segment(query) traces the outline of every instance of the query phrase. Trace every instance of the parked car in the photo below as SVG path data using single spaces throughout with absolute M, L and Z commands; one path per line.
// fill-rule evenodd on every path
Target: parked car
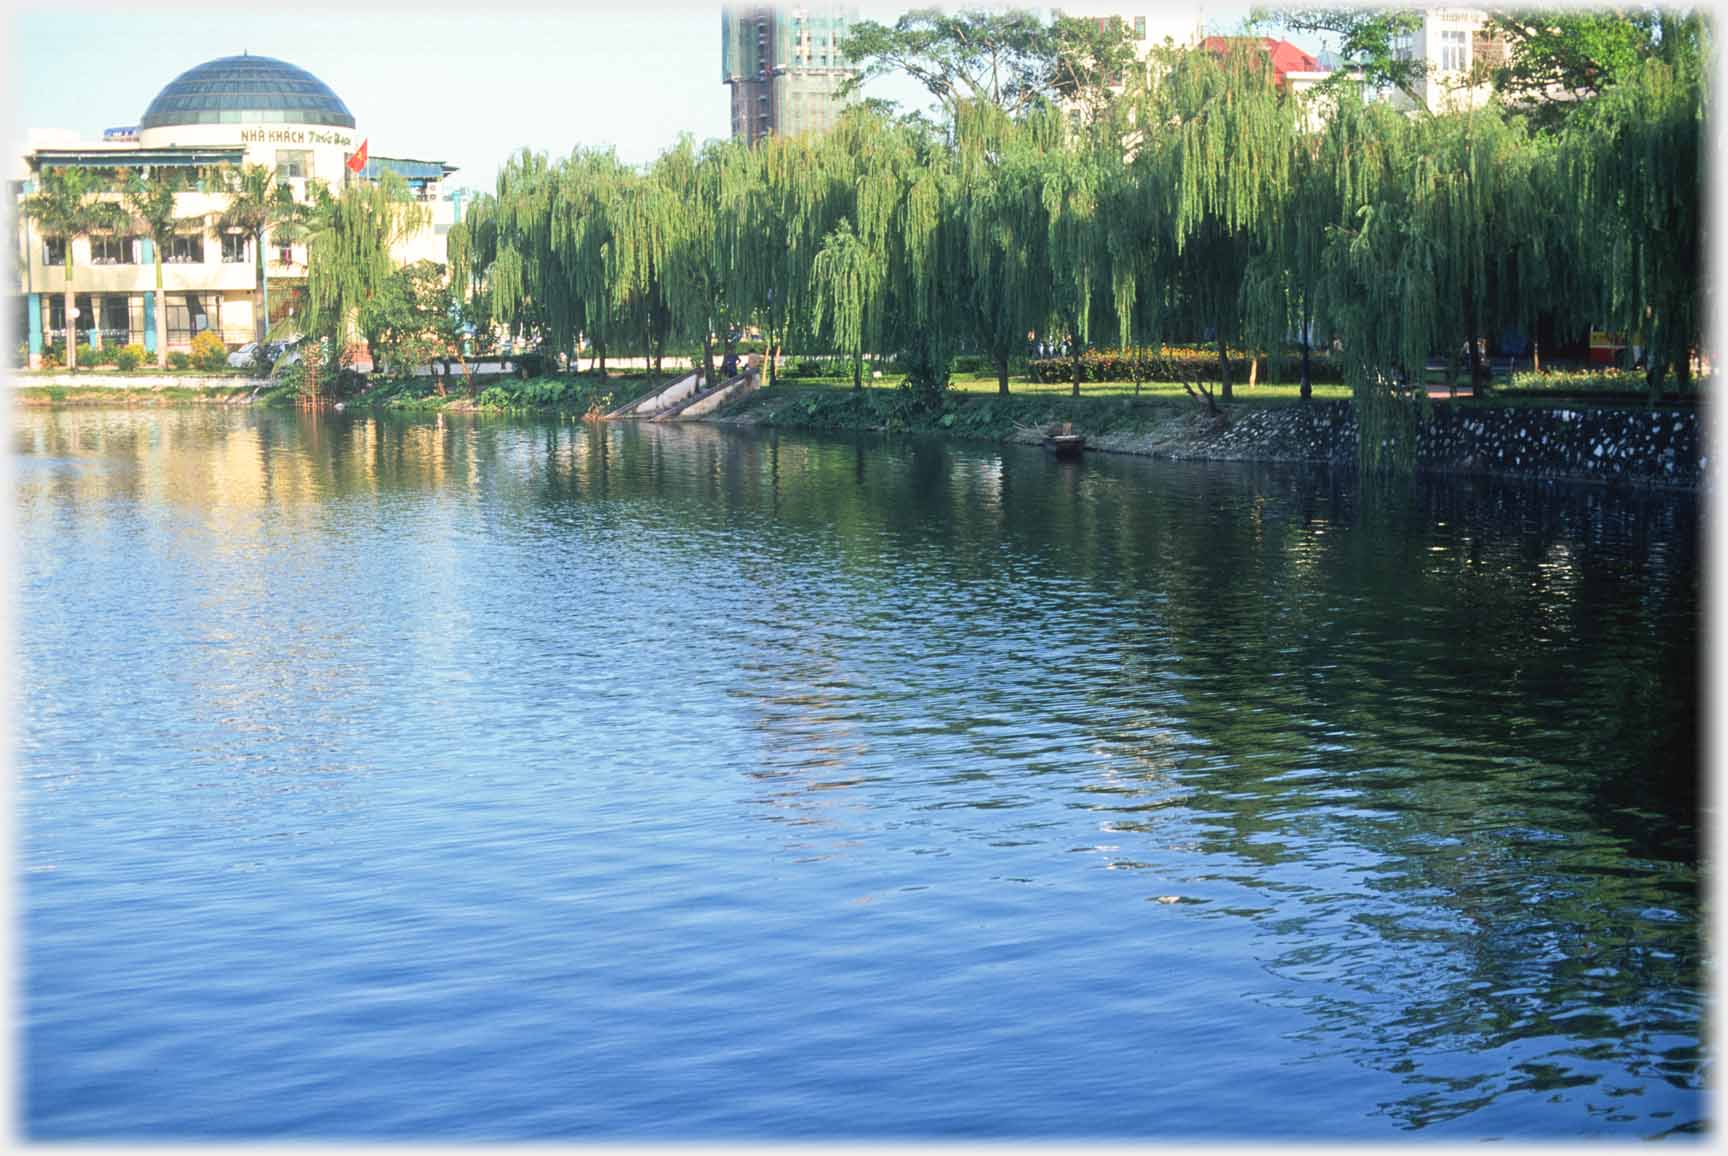
M 264 343 L 262 361 L 269 367 L 297 364 L 300 359 L 299 352 L 291 350 L 291 342 L 273 341 Z M 248 342 L 229 355 L 227 363 L 230 367 L 245 368 L 257 366 L 260 361 L 259 342 Z

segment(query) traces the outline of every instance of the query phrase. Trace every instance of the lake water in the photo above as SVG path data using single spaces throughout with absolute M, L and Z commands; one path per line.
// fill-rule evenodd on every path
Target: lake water
M 20 411 L 15 419 L 22 1129 L 34 1139 L 1457 1138 L 1643 1137 L 1707 1129 L 1698 825 L 1699 507 L 1690 496 L 1459 480 L 1382 488 L 1312 469 L 1097 458 L 1069 465 L 1016 446 L 798 437 L 719 429 L 176 409 Z

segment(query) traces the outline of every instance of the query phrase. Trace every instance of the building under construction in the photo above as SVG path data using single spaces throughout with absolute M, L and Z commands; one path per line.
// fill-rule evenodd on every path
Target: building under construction
M 769 134 L 794 135 L 831 128 L 844 106 L 838 89 L 857 69 L 846 62 L 842 50 L 849 28 L 859 20 L 857 7 L 846 4 L 807 4 L 792 6 L 727 6 L 723 9 L 722 80 L 730 87 L 732 137 L 753 142 Z

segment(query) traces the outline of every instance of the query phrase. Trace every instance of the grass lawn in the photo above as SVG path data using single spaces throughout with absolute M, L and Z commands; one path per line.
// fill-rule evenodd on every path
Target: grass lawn
M 1234 402 L 1249 404 L 1290 404 L 1300 400 L 1299 384 L 1261 382 L 1253 386 L 1234 384 Z M 995 375 L 985 373 L 955 373 L 950 380 L 950 394 L 967 396 L 996 396 L 999 386 Z M 1038 383 L 1023 377 L 1010 377 L 1010 396 L 1028 397 L 1069 398 L 1073 389 L 1070 382 Z M 782 376 L 774 389 L 787 391 L 808 390 L 851 390 L 852 380 L 843 376 L 801 377 Z M 1193 404 L 1181 384 L 1170 382 L 1141 382 L 1138 397 L 1145 402 L 1166 400 Z M 1082 382 L 1081 399 L 1136 397 L 1136 387 L 1133 382 Z M 1313 385 L 1312 394 L 1315 400 L 1347 400 L 1352 394 L 1344 385 Z M 885 378 L 866 380 L 865 390 L 893 392 L 898 386 L 898 381 Z M 1208 385 L 1216 394 L 1219 383 L 1211 381 Z

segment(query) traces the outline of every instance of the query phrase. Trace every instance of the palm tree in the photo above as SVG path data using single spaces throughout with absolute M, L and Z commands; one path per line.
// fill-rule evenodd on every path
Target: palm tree
M 64 310 L 68 370 L 76 371 L 76 328 L 74 324 L 73 239 L 101 230 L 121 227 L 125 214 L 114 202 L 95 200 L 97 194 L 110 190 L 108 182 L 91 170 L 80 168 L 53 168 L 41 170 L 40 190 L 24 200 L 24 212 L 45 234 L 62 237 L 64 254 Z
M 147 176 L 142 172 L 132 172 L 126 178 L 124 188 L 124 204 L 129 213 L 143 223 L 143 228 L 152 241 L 155 270 L 155 342 L 158 367 L 167 367 L 166 317 L 163 264 L 163 252 L 181 224 L 202 218 L 176 216 L 174 196 L 186 186 L 184 175 L 177 170 L 157 168 Z
M 260 300 L 257 322 L 257 339 L 261 342 L 265 339 L 268 327 L 268 291 L 265 254 L 265 236 L 272 229 L 290 230 L 294 227 L 301 213 L 288 186 L 277 183 L 274 172 L 262 165 L 247 165 L 238 171 L 227 170 L 226 184 L 232 199 L 218 220 L 221 228 L 243 230 L 253 239 L 256 255 Z

